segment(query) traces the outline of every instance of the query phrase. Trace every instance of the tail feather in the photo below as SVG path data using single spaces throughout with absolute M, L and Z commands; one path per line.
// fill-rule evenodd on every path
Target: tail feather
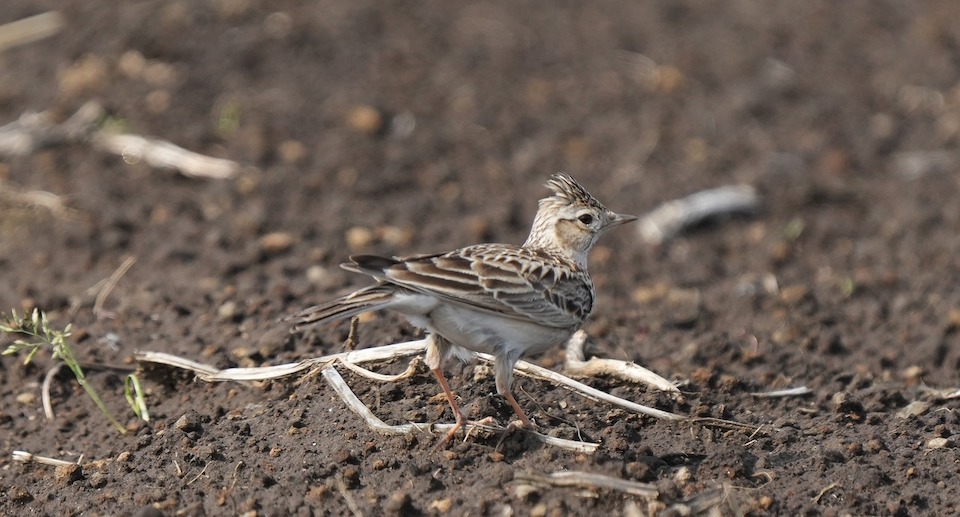
M 309 307 L 282 320 L 293 324 L 292 331 L 298 331 L 311 326 L 353 317 L 359 314 L 380 309 L 393 301 L 393 290 L 389 285 L 378 284 L 354 292 L 350 294 L 323 304 Z

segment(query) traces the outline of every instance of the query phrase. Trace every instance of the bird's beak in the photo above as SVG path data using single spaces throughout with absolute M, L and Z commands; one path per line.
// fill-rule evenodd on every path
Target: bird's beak
M 636 216 L 623 214 L 619 214 L 612 212 L 608 212 L 607 217 L 607 222 L 604 229 L 609 229 L 626 223 L 633 222 L 639 218 Z

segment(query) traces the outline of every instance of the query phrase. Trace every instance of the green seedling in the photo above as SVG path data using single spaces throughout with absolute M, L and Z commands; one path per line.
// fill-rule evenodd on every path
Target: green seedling
M 124 392 L 126 400 L 133 410 L 137 417 L 146 422 L 149 422 L 150 418 L 142 388 L 139 382 L 138 377 L 134 374 L 129 374 L 125 380 L 125 388 Z
M 126 428 L 115 419 L 92 386 L 88 383 L 82 370 L 71 349 L 68 339 L 71 335 L 71 327 L 70 323 L 62 330 L 51 329 L 46 313 L 35 308 L 28 319 L 25 314 L 19 315 L 14 309 L 10 315 L 0 314 L 0 333 L 23 337 L 17 339 L 3 351 L 3 355 L 24 355 L 24 365 L 29 364 L 43 347 L 50 348 L 53 359 L 62 361 L 71 370 L 78 382 L 108 420 L 121 434 L 126 434 Z

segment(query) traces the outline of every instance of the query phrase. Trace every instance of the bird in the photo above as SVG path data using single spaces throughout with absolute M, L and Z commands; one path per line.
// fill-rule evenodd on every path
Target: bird
M 440 367 L 451 355 L 467 361 L 476 351 L 493 355 L 496 389 L 516 414 L 523 429 L 535 428 L 511 392 L 514 367 L 522 356 L 541 352 L 563 343 L 581 327 L 593 309 L 596 291 L 587 267 L 588 253 L 601 235 L 615 227 L 638 219 L 634 216 L 616 213 L 608 209 L 570 175 L 563 172 L 552 175 L 545 184 L 552 194 L 540 200 L 528 237 L 522 245 L 491 243 L 467 246 L 450 252 L 397 257 L 354 255 L 341 268 L 372 277 L 376 283 L 331 301 L 305 309 L 286 318 L 294 332 L 320 324 L 350 318 L 369 311 L 388 309 L 401 313 L 414 326 L 426 331 L 427 344 L 424 362 L 434 374 L 457 421 L 440 443 L 445 443 L 467 422 Z

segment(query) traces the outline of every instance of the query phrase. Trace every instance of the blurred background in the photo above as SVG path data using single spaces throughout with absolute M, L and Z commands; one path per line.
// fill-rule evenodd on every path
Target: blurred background
M 229 179 L 198 178 L 105 151 L 89 136 L 0 156 L 0 308 L 43 308 L 85 330 L 88 358 L 121 362 L 138 348 L 198 355 L 223 365 L 301 358 L 345 336 L 345 328 L 330 329 L 317 341 L 290 340 L 277 318 L 365 282 L 336 268 L 351 253 L 411 254 L 445 250 L 482 241 L 522 242 L 549 174 L 568 171 L 614 211 L 642 214 L 667 201 L 721 185 L 751 185 L 762 196 L 761 211 L 702 225 L 657 246 L 643 242 L 633 227 L 606 236 L 591 259 L 601 299 L 588 327 L 596 353 L 642 362 L 667 376 L 694 380 L 693 392 L 715 389 L 729 397 L 780 385 L 808 384 L 819 392 L 794 406 L 760 406 L 765 416 L 786 418 L 801 404 L 822 408 L 830 426 L 833 392 L 849 388 L 871 412 L 885 415 L 913 398 L 921 380 L 936 387 L 960 386 L 960 264 L 960 153 L 960 5 L 951 0 L 912 2 L 831 1 L 521 2 L 236 1 L 3 1 L 0 25 L 55 9 L 59 17 L 46 38 L 0 48 L 0 125 L 15 124 L 26 114 L 43 112 L 53 125 L 67 120 L 91 100 L 103 108 L 88 130 L 156 137 L 201 155 L 237 162 Z M 802 508 L 813 496 L 802 488 L 826 484 L 808 463 L 785 477 L 797 485 L 795 501 L 782 485 L 773 511 Z M 106 301 L 111 318 L 92 315 L 90 289 L 132 255 L 137 261 Z M 364 334 L 378 344 L 406 338 L 413 332 L 385 315 Z M 850 493 L 833 504 L 864 513 L 910 507 L 911 503 L 870 503 Z M 700 471 L 706 481 L 729 460 L 710 450 Z M 925 432 L 956 433 L 955 421 L 930 420 L 913 431 Z M 896 450 L 894 433 L 877 422 L 865 432 Z M 9 401 L 23 380 L 17 372 L 2 392 Z M 893 382 L 897 397 L 879 395 L 876 382 Z M 837 437 L 839 449 L 868 438 Z M 742 408 L 735 398 L 705 405 Z M 14 359 L 3 358 L 4 370 L 21 371 Z M 748 467 L 735 479 L 753 483 Z M 93 346 L 109 333 L 112 346 Z

